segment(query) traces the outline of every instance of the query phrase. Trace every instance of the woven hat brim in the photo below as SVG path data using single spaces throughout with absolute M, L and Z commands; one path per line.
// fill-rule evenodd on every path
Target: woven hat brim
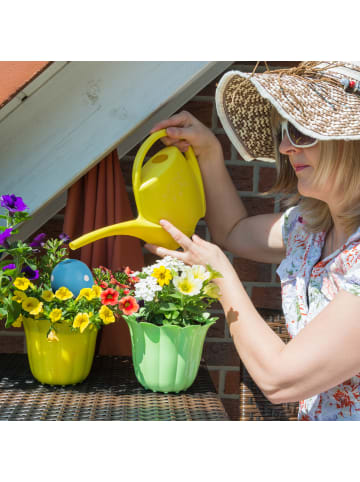
M 284 74 L 279 81 L 279 74 L 269 72 L 253 75 L 236 71 L 230 71 L 223 76 L 218 85 L 215 97 L 218 115 L 226 133 L 244 160 L 249 161 L 256 159 L 272 162 L 276 160 L 276 152 L 275 141 L 271 123 L 271 111 L 273 106 L 283 118 L 288 120 L 305 134 L 320 140 L 342 139 L 347 140 L 360 140 L 360 95 L 346 93 L 340 83 L 337 85 L 321 82 L 316 83 L 302 78 Z M 349 78 L 358 79 L 360 73 L 351 70 L 351 64 L 348 69 L 343 67 L 331 71 L 331 75 L 339 80 L 344 75 Z
M 221 78 L 216 91 L 215 100 L 217 112 L 222 125 L 227 135 L 234 146 L 245 161 L 251 161 L 255 159 L 271 162 L 275 162 L 275 155 L 270 115 L 271 115 L 271 103 L 265 98 L 261 96 L 255 86 L 247 79 L 251 74 L 234 71 L 230 71 Z

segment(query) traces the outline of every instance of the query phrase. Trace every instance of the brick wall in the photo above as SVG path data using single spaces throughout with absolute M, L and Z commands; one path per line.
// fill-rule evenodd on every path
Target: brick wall
M 189 111 L 214 131 L 222 144 L 226 163 L 237 189 L 243 200 L 250 215 L 262 213 L 278 212 L 280 208 L 279 199 L 275 196 L 262 196 L 261 192 L 266 191 L 273 183 L 275 176 L 275 170 L 272 164 L 257 161 L 250 163 L 246 163 L 235 150 L 227 138 L 217 117 L 214 100 L 215 88 L 220 77 L 212 82 L 181 108 Z M 240 359 L 235 349 L 220 305 L 216 305 L 213 311 L 220 319 L 209 330 L 204 349 L 204 357 L 217 390 L 229 415 L 232 420 L 238 420 L 240 416 Z M 281 308 L 280 293 L 280 285 L 275 272 L 276 266 L 259 263 L 232 256 L 227 253 L 255 305 L 265 317 L 269 314 L 279 313 Z M 23 331 L 18 329 L 4 330 L 0 324 L 0 352 L 17 353 L 25 351 L 24 336 Z M 131 169 L 138 146 L 120 160 L 130 198 L 135 216 L 136 210 L 131 188 Z M 45 232 L 52 236 L 58 235 L 62 230 L 64 209 L 37 232 Z M 228 70 L 238 70 L 252 71 L 255 62 L 235 62 Z M 205 239 L 210 240 L 209 232 L 204 221 L 200 221 L 196 232 Z M 146 264 L 153 263 L 154 257 L 149 253 L 145 253 Z M 287 62 L 273 62 L 269 64 L 282 66 L 295 64 Z

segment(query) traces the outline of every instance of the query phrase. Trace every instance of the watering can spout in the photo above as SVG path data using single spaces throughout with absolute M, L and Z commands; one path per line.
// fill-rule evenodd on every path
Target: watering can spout
M 118 235 L 126 235 L 135 237 L 152 244 L 160 244 L 169 249 L 176 249 L 178 246 L 166 231 L 158 224 L 153 223 L 143 218 L 138 218 L 128 221 L 97 229 L 80 237 L 69 243 L 69 247 L 73 250 L 75 250 L 103 238 Z

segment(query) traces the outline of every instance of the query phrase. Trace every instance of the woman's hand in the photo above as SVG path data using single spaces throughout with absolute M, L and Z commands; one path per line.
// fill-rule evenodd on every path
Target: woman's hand
M 169 118 L 158 123 L 151 129 L 150 133 L 163 129 L 167 129 L 167 137 L 164 137 L 160 140 L 167 146 L 173 145 L 179 148 L 182 152 L 186 152 L 190 144 L 193 147 L 195 154 L 200 162 L 210 156 L 219 155 L 219 150 L 221 154 L 221 146 L 218 140 L 209 128 L 208 128 L 187 111 L 183 111 Z
M 195 234 L 193 235 L 191 239 L 169 222 L 161 219 L 160 224 L 172 237 L 180 246 L 184 251 L 177 251 L 169 250 L 165 248 L 150 244 L 145 244 L 145 248 L 154 254 L 160 257 L 171 256 L 180 260 L 189 265 L 210 265 L 212 269 L 216 270 L 222 274 L 227 270 L 232 268 L 231 263 L 221 249 L 215 244 L 205 241 Z

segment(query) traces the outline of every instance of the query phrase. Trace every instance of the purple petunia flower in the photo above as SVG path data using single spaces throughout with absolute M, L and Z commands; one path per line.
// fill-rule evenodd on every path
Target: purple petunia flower
M 46 238 L 46 234 L 45 233 L 41 233 L 37 235 L 29 245 L 31 247 L 39 247 L 44 245 L 44 239 Z
M 59 239 L 63 241 L 64 244 L 68 244 L 71 240 L 69 236 L 65 233 L 61 233 L 59 236 Z
M 0 244 L 4 244 L 4 243 L 8 237 L 9 238 L 11 236 L 12 228 L 7 228 L 1 233 L 0 234 Z
M 31 281 L 35 280 L 39 278 L 39 271 L 37 270 L 33 270 L 28 266 L 27 265 L 23 267 L 21 272 L 24 273 L 25 277 Z
M 7 265 L 2 268 L 4 271 L 8 269 L 16 269 L 16 265 L 12 263 L 11 263 Z
M 16 195 L 12 194 L 10 195 L 4 195 L 0 197 L 1 205 L 3 207 L 7 209 L 12 214 L 19 211 L 23 211 L 27 209 L 28 209 L 28 207 L 23 201 L 21 197 L 17 197 Z

